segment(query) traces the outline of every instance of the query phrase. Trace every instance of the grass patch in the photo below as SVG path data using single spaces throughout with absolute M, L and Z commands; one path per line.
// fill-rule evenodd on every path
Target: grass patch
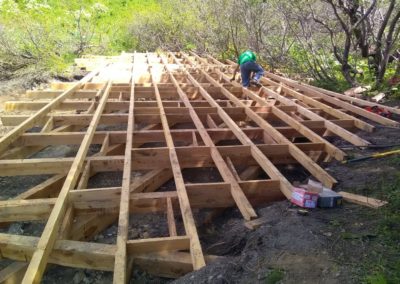
M 389 182 L 381 181 L 380 189 L 389 203 L 378 212 L 380 221 L 379 225 L 377 228 L 377 233 L 382 250 L 376 250 L 371 253 L 371 257 L 369 262 L 364 264 L 366 274 L 363 280 L 364 283 L 373 284 L 383 284 L 400 283 L 400 210 L 400 174 L 397 174 L 393 182 L 387 183 Z M 393 162 L 397 163 L 399 161 L 394 157 Z
M 284 270 L 282 269 L 273 269 L 269 271 L 266 276 L 265 281 L 266 284 L 274 284 L 280 282 L 284 277 Z

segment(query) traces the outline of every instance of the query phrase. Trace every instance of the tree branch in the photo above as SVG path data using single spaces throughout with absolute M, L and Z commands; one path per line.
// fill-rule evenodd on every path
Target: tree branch
M 351 29 L 352 30 L 356 29 L 360 23 L 362 23 L 371 13 L 375 7 L 377 1 L 375 0 L 373 2 L 364 15 L 355 23 Z

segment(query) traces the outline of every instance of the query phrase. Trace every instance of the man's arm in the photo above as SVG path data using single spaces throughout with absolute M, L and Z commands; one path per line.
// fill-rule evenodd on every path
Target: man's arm
M 231 81 L 234 81 L 235 79 L 236 74 L 238 71 L 240 66 L 238 63 L 234 71 L 233 75 L 231 79 Z

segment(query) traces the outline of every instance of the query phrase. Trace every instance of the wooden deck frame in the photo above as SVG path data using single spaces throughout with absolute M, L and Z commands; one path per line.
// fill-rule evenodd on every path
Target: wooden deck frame
M 179 95 L 184 104 L 189 110 L 190 115 L 202 139 L 207 147 L 210 147 L 211 156 L 222 177 L 224 181 L 230 183 L 232 195 L 235 200 L 238 207 L 243 216 L 247 221 L 258 216 L 247 199 L 239 185 L 233 174 L 217 149 L 213 141 L 207 132 L 204 126 L 199 117 L 192 106 L 186 94 L 182 90 L 179 85 L 171 71 L 169 69 L 167 62 L 163 57 L 161 59 L 164 65 L 171 80 L 176 87 Z M 217 128 L 214 121 L 212 124 L 213 128 Z M 207 119 L 209 120 L 212 118 L 208 115 Z
M 276 166 L 283 164 L 300 164 L 327 185 L 333 185 L 335 181 L 315 163 L 327 157 L 344 158 L 344 153 L 326 140 L 326 136 L 336 136 L 357 145 L 368 144 L 351 132 L 357 129 L 372 131 L 373 126 L 339 109 L 307 89 L 302 90 L 268 76 L 263 79 L 264 87 L 257 93 L 242 88 L 239 84 L 230 82 L 228 77 L 231 64 L 225 65 L 210 56 L 204 58 L 192 53 L 193 59 L 184 54 L 182 62 L 173 53 L 163 54 L 138 54 L 138 70 L 132 62 L 133 54 L 125 54 L 123 59 L 112 58 L 109 64 L 115 69 L 122 60 L 126 70 L 120 81 L 108 84 L 104 80 L 104 72 L 98 70 L 88 76 L 96 82 L 60 83 L 52 84 L 52 90 L 28 92 L 29 97 L 40 101 L 23 101 L 7 104 L 7 111 L 22 110 L 33 111 L 32 120 L 28 114 L 5 115 L 1 118 L 5 125 L 16 126 L 13 131 L 0 138 L 0 148 L 3 154 L 0 160 L 0 176 L 55 174 L 51 178 L 19 195 L 15 199 L 0 201 L 0 224 L 5 225 L 14 222 L 39 220 L 48 222 L 41 238 L 0 234 L 0 251 L 4 257 L 19 261 L 30 260 L 30 265 L 15 263 L 0 273 L 0 277 L 21 276 L 28 267 L 24 283 L 38 283 L 48 263 L 114 272 L 114 283 L 128 282 L 132 264 L 137 265 L 156 275 L 176 277 L 204 266 L 206 262 L 216 258 L 203 255 L 192 209 L 199 208 L 221 209 L 237 206 L 246 220 L 257 216 L 252 206 L 291 197 L 291 185 Z M 164 213 L 170 236 L 150 239 L 128 240 L 127 235 L 130 214 Z M 34 153 L 49 145 L 82 144 L 76 158 L 25 158 L 30 153 Z M 221 176 L 221 182 L 189 183 L 184 180 L 184 168 L 214 167 Z M 87 188 L 90 177 L 95 174 L 109 171 L 122 172 L 122 185 L 110 188 Z M 93 237 L 115 222 L 120 223 L 116 244 L 104 245 L 89 242 Z M 165 192 L 153 192 L 172 177 L 175 182 L 177 191 Z M 102 145 L 100 151 L 88 157 L 83 149 L 94 144 Z M 184 221 L 185 234 L 180 236 L 175 219 L 178 214 Z M 254 180 L 262 169 L 270 178 Z M 94 125 L 115 127 L 119 130 L 99 130 Z M 26 132 L 33 126 L 41 126 L 41 133 Z M 142 176 L 131 179 L 131 171 L 144 171 Z M 328 96 L 323 90 L 313 90 Z
M 228 98 L 236 105 L 241 107 L 245 107 L 246 113 L 250 119 L 263 128 L 266 132 L 272 136 L 277 143 L 281 144 L 285 144 L 289 146 L 289 151 L 292 156 L 301 164 L 325 185 L 328 187 L 332 187 L 337 181 L 315 163 L 311 158 L 306 155 L 296 146 L 287 139 L 267 122 L 259 116 L 247 106 L 242 103 L 239 99 L 222 86 L 217 81 L 204 71 L 205 70 L 200 69 L 200 72 L 206 77 L 208 81 L 212 83 L 216 86 L 221 86 L 221 92 Z M 288 185 L 283 189 L 283 193 L 289 198 L 291 197 L 291 186 Z M 245 139 L 250 141 L 247 142 L 254 150 L 257 154 L 261 154 L 258 149 L 250 139 Z M 182 54 L 188 62 L 193 63 L 189 57 L 183 53 Z M 268 162 L 267 161 L 265 156 L 263 156 L 264 163 Z M 282 176 L 277 169 L 280 176 L 279 179 L 283 177 Z M 212 99 L 210 95 L 208 99 Z M 240 130 L 241 134 L 245 134 Z M 233 121 L 230 123 L 234 123 Z
M 370 143 L 345 129 L 337 125 L 333 122 L 308 109 L 294 101 L 276 92 L 267 86 L 263 86 L 257 94 L 247 89 L 243 89 L 244 93 L 261 105 L 269 105 L 265 100 L 261 98 L 265 94 L 275 99 L 286 106 L 295 106 L 298 113 L 311 120 L 319 121 L 323 121 L 325 126 L 328 131 L 357 146 L 368 146 Z M 297 92 L 280 83 L 277 83 L 264 77 L 263 77 L 260 82 L 269 84 L 270 86 L 279 87 L 282 92 L 286 93 L 295 99 L 309 104 L 309 107 L 317 107 L 328 114 L 340 119 L 349 119 L 353 120 L 355 126 L 363 130 L 371 132 L 374 128 L 373 126 L 358 119 L 304 95 Z M 229 77 L 218 70 L 216 72 L 221 75 L 226 82 L 229 82 Z M 326 141 L 328 147 L 334 151 L 339 152 L 341 151 Z M 343 160 L 345 154 L 342 152 L 338 160 Z M 237 87 L 241 86 L 237 82 L 232 82 Z M 290 118 L 285 117 L 284 121 L 289 122 Z M 299 123 L 304 123 L 304 121 L 299 121 Z M 297 124 L 296 122 L 291 121 L 292 123 Z M 280 111 L 275 110 L 275 113 Z M 298 126 L 298 127 L 302 128 L 304 127 Z
M 320 91 L 319 90 L 303 84 L 301 84 L 291 80 L 288 80 L 272 73 L 267 72 L 266 75 L 269 78 L 276 81 L 281 82 L 293 88 L 303 91 L 305 95 L 311 97 L 315 96 L 320 98 L 324 101 L 331 104 L 344 109 L 356 115 L 363 117 L 380 124 L 390 126 L 399 127 L 400 123 L 398 122 L 368 111 L 360 107 L 342 100 L 345 96 L 344 95 L 340 96 L 341 100 L 336 96 L 327 95 L 327 94 Z M 354 99 L 351 100 L 351 102 L 355 102 Z M 387 108 L 384 106 L 380 105 L 381 107 Z M 378 105 L 380 104 L 372 104 L 374 105 Z M 357 100 L 356 102 L 360 102 Z M 364 103 L 366 105 L 370 105 Z

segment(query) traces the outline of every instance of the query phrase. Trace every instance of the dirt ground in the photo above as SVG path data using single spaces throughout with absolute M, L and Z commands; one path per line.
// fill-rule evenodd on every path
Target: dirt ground
M 315 283 L 360 283 L 368 273 L 368 263 L 376 261 L 384 254 L 396 261 L 400 260 L 399 251 L 390 251 L 377 232 L 382 217 L 381 211 L 346 203 L 341 208 L 309 210 L 307 215 L 298 215 L 298 209 L 286 201 L 282 201 L 256 208 L 257 214 L 270 220 L 253 232 L 244 226 L 243 219 L 237 209 L 228 209 L 210 223 L 202 226 L 204 211 L 195 212 L 195 216 L 204 253 L 223 256 L 220 260 L 210 264 L 204 268 L 176 280 L 154 277 L 135 267 L 132 276 L 131 283 Z M 383 199 L 387 196 L 383 185 L 394 181 L 400 169 L 400 158 L 389 157 L 346 165 L 336 162 L 322 165 L 328 172 L 339 181 L 334 190 L 352 192 Z M 66 268 L 51 264 L 46 271 L 42 283 L 112 283 L 112 273 L 89 270 Z M 132 215 L 129 235 L 131 239 L 157 236 L 167 235 L 166 215 Z M 0 199 L 8 199 L 44 180 L 47 176 L 33 177 L 0 178 Z M 374 133 L 357 133 L 375 145 L 400 144 L 400 130 L 392 128 L 378 127 Z M 4 232 L 39 236 L 45 224 L 39 222 L 21 222 L 0 230 Z M 119 174 L 105 173 L 91 178 L 90 186 L 117 186 L 122 182 Z M 38 154 L 45 156 L 72 156 L 75 152 L 77 147 L 66 146 L 48 148 Z M 93 241 L 103 243 L 115 243 L 117 228 L 115 224 L 96 237 Z M 351 158 L 389 149 L 354 149 L 346 150 Z M 332 142 L 341 147 L 345 147 L 349 145 L 338 140 Z M 174 183 L 168 182 L 163 186 L 163 190 L 168 190 Z M 11 262 L 2 259 L 0 266 L 4 267 Z M 182 227 L 181 220 L 177 220 L 178 226 Z

